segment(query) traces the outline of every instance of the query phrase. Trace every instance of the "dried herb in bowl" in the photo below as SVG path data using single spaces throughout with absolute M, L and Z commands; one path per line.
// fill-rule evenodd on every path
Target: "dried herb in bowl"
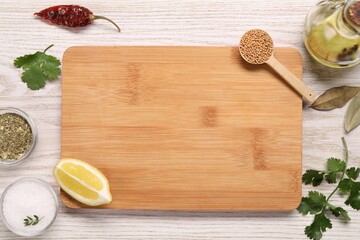
M 32 145 L 33 140 L 33 136 L 31 127 L 27 120 L 18 114 L 14 113 L 5 113 L 0 115 L 0 161 L 9 160 L 17 160 L 27 153 L 30 149 Z

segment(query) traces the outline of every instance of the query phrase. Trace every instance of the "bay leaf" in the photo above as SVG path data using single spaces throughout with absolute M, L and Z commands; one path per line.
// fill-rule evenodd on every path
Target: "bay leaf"
M 327 90 L 320 96 L 316 99 L 316 100 L 310 107 L 317 110 L 330 110 L 343 107 L 345 104 L 360 92 L 360 87 L 341 86 L 343 87 L 335 87 Z
M 345 115 L 345 128 L 347 132 L 349 132 L 355 128 L 360 125 L 360 94 L 357 94 L 357 95 L 352 101 L 349 106 Z

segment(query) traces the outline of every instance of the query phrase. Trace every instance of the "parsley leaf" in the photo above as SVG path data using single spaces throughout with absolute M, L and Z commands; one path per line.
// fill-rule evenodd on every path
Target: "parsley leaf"
M 330 207 L 329 209 L 332 214 L 336 217 L 342 216 L 345 220 L 351 220 L 351 219 L 348 214 L 348 212 L 344 209 L 340 207 Z
M 309 238 L 315 240 L 320 240 L 322 237 L 322 233 L 326 231 L 326 229 L 331 229 L 332 227 L 331 221 L 325 215 L 323 211 L 315 216 L 313 223 L 305 228 L 305 233 L 308 237 Z
M 350 192 L 352 188 L 353 182 L 349 179 L 344 179 L 340 181 L 338 186 L 339 186 L 340 191 L 344 194 Z
M 340 172 L 344 171 L 346 167 L 346 163 L 343 161 L 339 159 L 333 158 L 329 158 L 327 162 L 327 168 L 329 172 L 325 175 L 325 177 L 326 181 L 330 184 L 336 183 L 337 179 L 337 173 Z
M 46 77 L 38 67 L 32 66 L 22 73 L 22 77 L 21 77 L 23 82 L 27 84 L 28 88 L 29 88 L 32 90 L 37 90 L 44 87 L 46 83 Z
M 333 172 L 337 172 L 344 171 L 344 170 L 346 167 L 346 163 L 343 161 L 339 159 L 333 158 L 329 158 L 327 162 L 327 165 L 328 171 Z
M 345 200 L 345 204 L 350 206 L 354 209 L 356 210 L 360 210 L 360 182 L 352 182 L 350 179 L 350 184 L 347 185 L 347 187 L 351 186 L 350 194 L 346 201 Z
M 312 170 L 310 169 L 305 172 L 302 177 L 302 182 L 306 185 L 313 184 L 311 185 L 316 186 L 320 185 L 323 180 L 324 174 L 324 173 L 320 171 Z
M 328 173 L 326 176 L 325 174 L 326 181 L 330 184 L 336 183 L 337 172 L 332 172 Z
M 326 203 L 326 197 L 322 194 L 316 191 L 311 191 L 308 193 L 308 197 L 303 197 L 300 204 L 297 209 L 299 213 L 304 214 L 302 215 L 307 215 L 308 213 L 312 214 L 316 214 L 322 210 Z
M 46 85 L 46 81 L 54 80 L 60 76 L 61 72 L 60 67 L 61 63 L 56 57 L 52 56 L 46 54 L 46 51 L 54 45 L 50 45 L 44 52 L 39 52 L 39 51 L 34 54 L 30 55 L 25 55 L 21 57 L 15 58 L 14 63 L 15 67 L 20 68 L 24 70 L 21 77 L 22 81 L 27 84 L 28 88 L 32 90 L 37 90 L 44 87 Z
M 360 168 L 357 168 L 354 167 L 347 169 L 346 173 L 348 177 L 354 180 L 356 180 L 359 176 L 360 172 Z
M 327 171 L 312 170 L 312 169 L 306 171 L 302 179 L 303 183 L 316 186 L 322 183 L 324 176 L 328 183 L 336 183 L 339 177 L 339 181 L 334 189 L 327 197 L 320 193 L 315 191 L 310 191 L 307 197 L 303 197 L 300 204 L 297 209 L 299 213 L 305 215 L 310 214 L 315 215 L 314 219 L 311 225 L 305 227 L 305 233 L 308 238 L 315 240 L 320 240 L 327 229 L 331 229 L 332 225 L 330 219 L 324 214 L 330 212 L 336 217 L 341 217 L 346 221 L 350 221 L 351 219 L 345 209 L 341 207 L 337 207 L 331 204 L 330 200 L 334 195 L 337 192 L 348 195 L 345 204 L 350 206 L 356 210 L 360 210 L 360 182 L 356 182 L 356 180 L 360 174 L 360 168 L 351 167 L 347 169 L 348 161 L 348 150 L 346 142 L 344 138 L 342 138 L 345 156 L 344 161 L 334 158 L 329 158 L 327 161 Z
M 346 201 L 345 200 L 345 204 L 350 206 L 354 209 L 356 210 L 360 210 L 360 182 L 355 182 L 350 179 L 344 179 L 340 182 L 339 183 L 339 188 L 340 190 L 343 194 L 350 193 L 350 194 Z

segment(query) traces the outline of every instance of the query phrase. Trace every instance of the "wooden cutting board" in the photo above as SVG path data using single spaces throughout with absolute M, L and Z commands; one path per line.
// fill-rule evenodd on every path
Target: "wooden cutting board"
M 78 158 L 88 162 L 100 169 L 109 179 L 114 202 L 101 208 L 124 209 L 187 210 L 287 210 L 297 208 L 301 197 L 302 143 L 302 99 L 290 87 L 267 66 L 250 66 L 240 58 L 237 47 L 74 47 L 67 50 L 63 59 L 62 100 L 62 157 Z M 275 50 L 276 57 L 296 75 L 302 78 L 302 62 L 300 54 L 295 49 L 279 48 Z M 62 192 L 61 199 L 65 205 L 72 208 L 85 208 Z

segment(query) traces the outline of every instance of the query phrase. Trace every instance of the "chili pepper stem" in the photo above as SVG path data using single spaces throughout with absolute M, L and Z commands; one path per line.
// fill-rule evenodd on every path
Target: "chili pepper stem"
M 103 16 L 92 15 L 89 17 L 93 20 L 100 19 L 106 20 L 110 22 L 117 28 L 118 32 L 121 32 L 121 29 L 120 28 L 115 22 L 108 18 Z
M 43 52 L 44 53 L 46 53 L 47 50 L 54 46 L 54 44 L 52 44 L 46 48 Z

